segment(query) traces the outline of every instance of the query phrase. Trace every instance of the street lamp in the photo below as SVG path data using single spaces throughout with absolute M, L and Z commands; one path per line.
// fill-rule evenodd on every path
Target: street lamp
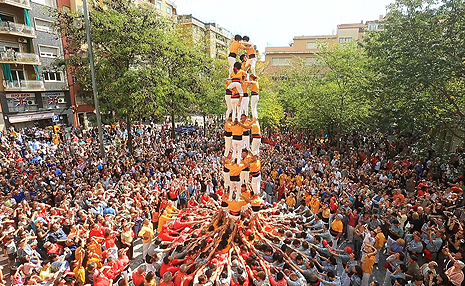
M 99 106 L 97 86 L 95 72 L 93 53 L 92 44 L 92 40 L 90 28 L 89 13 L 88 11 L 87 0 L 83 0 L 84 16 L 86 32 L 88 45 L 88 49 L 89 59 L 91 71 L 92 85 L 94 101 L 95 109 L 96 113 L 97 121 L 99 136 L 100 151 L 103 162 L 105 165 L 105 152 L 103 140 L 103 131 L 102 127 L 101 116 Z

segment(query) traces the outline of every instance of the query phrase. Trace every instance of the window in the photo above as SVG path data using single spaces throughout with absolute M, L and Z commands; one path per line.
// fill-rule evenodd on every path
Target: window
M 47 6 L 51 7 L 55 7 L 56 6 L 55 4 L 55 0 L 31 0 L 32 2 Z
M 26 80 L 25 79 L 24 71 L 22 70 L 12 70 L 11 73 L 12 71 L 12 76 L 14 81 Z
M 55 72 L 57 71 L 44 71 L 43 73 L 43 77 L 45 82 L 62 82 L 63 80 L 63 76 L 61 71 Z
M 339 43 L 345 43 L 352 42 L 352 37 L 343 37 L 339 38 Z
M 306 45 L 306 49 L 317 49 L 317 43 L 315 42 L 307 42 Z
M 162 8 L 162 2 L 158 1 L 157 1 L 156 5 L 157 9 L 161 10 Z
M 2 22 L 15 22 L 15 18 L 14 15 L 5 13 L 3 12 L 1 12 L 0 15 Z
M 373 23 L 368 25 L 368 30 L 371 31 L 375 31 L 379 30 L 379 25 L 377 23 Z
M 166 11 L 168 15 L 172 15 L 172 7 L 168 6 L 167 5 Z
M 7 42 L 1 42 L 0 40 L 0 51 L 7 51 L 14 50 L 16 52 L 21 52 L 20 46 L 19 43 Z
M 51 21 L 38 18 L 34 18 L 35 23 L 35 27 L 37 31 L 41 31 L 50 33 L 54 33 L 54 31 L 53 22 Z
M 317 64 L 318 59 L 315 57 L 307 57 L 305 60 L 305 66 L 313 66 Z
M 272 65 L 275 66 L 290 66 L 290 58 L 273 58 L 272 61 Z
M 53 58 L 57 58 L 59 54 L 59 49 L 58 47 L 46 46 L 39 45 L 40 56 L 43 57 Z

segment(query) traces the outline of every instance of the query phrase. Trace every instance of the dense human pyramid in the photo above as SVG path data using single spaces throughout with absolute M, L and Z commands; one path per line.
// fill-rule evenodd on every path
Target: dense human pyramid
M 249 37 L 236 35 L 229 57 L 230 78 L 226 80 L 226 123 L 209 126 L 207 137 L 197 132 L 178 133 L 176 140 L 170 139 L 168 127 L 151 124 L 140 124 L 131 128 L 134 139 L 134 153 L 129 152 L 127 129 L 123 122 L 104 129 L 108 150 L 105 162 L 99 157 L 96 129 L 85 132 L 76 128 L 69 140 L 57 145 L 50 144 L 52 134 L 40 128 L 10 129 L 0 136 L 1 164 L 0 181 L 2 206 L 0 212 L 4 254 L 8 261 L 0 277 L 2 285 L 85 285 L 108 286 L 113 284 L 138 286 L 197 285 L 332 285 L 462 285 L 465 249 L 463 200 L 465 163 L 462 151 L 458 149 L 449 160 L 442 160 L 431 151 L 415 158 L 408 155 L 415 138 L 408 134 L 385 137 L 360 133 L 341 135 L 334 141 L 289 129 L 269 129 L 262 138 L 258 117 L 259 84 L 255 69 L 257 58 Z M 140 243 L 142 252 L 138 257 L 135 249 Z M 236 62 L 240 49 L 246 52 L 239 57 L 241 62 Z

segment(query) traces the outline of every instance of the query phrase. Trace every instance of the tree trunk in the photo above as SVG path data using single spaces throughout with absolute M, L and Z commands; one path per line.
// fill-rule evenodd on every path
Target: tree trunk
M 171 114 L 171 136 L 174 141 L 175 139 L 175 115 L 173 111 Z
M 130 116 L 127 116 L 127 126 L 126 126 L 128 134 L 128 146 L 130 154 L 133 155 L 134 153 L 133 142 L 131 121 Z
M 207 136 L 207 132 L 206 121 L 206 116 L 207 115 L 203 114 L 203 120 L 204 134 L 205 138 Z

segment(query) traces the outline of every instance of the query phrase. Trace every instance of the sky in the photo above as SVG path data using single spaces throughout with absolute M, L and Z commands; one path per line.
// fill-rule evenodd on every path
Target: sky
M 330 35 L 336 33 L 337 25 L 343 23 L 358 23 L 369 20 L 377 20 L 379 16 L 386 14 L 386 6 L 395 0 L 261 0 L 235 0 L 231 1 L 221 0 L 174 0 L 178 14 L 191 14 L 198 19 L 204 22 L 215 22 L 220 26 L 228 30 L 233 34 L 248 35 L 251 42 L 257 45 L 259 51 L 263 53 L 266 46 L 288 46 L 294 36 L 311 35 Z

